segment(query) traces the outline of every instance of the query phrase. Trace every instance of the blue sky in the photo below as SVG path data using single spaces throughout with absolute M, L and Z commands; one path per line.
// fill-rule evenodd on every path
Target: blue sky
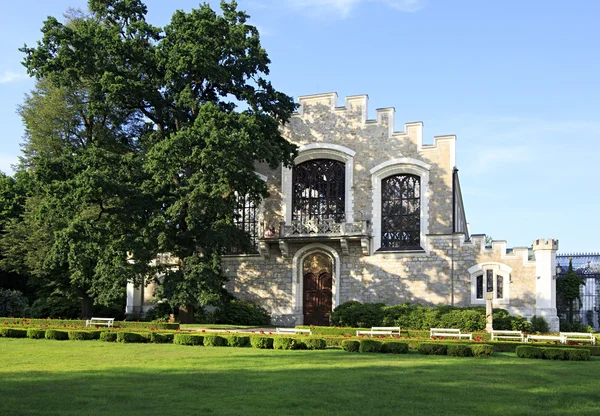
M 270 78 L 277 88 L 293 96 L 336 91 L 342 100 L 347 95 L 369 94 L 370 117 L 374 117 L 376 108 L 393 106 L 396 110 L 396 127 L 400 130 L 405 122 L 424 121 L 426 142 L 431 142 L 436 135 L 457 134 L 457 161 L 471 233 L 484 233 L 507 241 L 509 246 L 529 246 L 534 238 L 551 237 L 560 239 L 560 252 L 599 251 L 600 211 L 600 47 L 599 2 L 592 0 L 571 1 L 391 0 L 239 0 L 239 8 L 251 14 L 251 22 L 261 31 L 262 41 L 272 60 Z M 21 65 L 19 47 L 39 40 L 42 21 L 49 15 L 60 17 L 68 7 L 85 8 L 86 0 L 22 1 L 0 0 L 0 118 L 3 128 L 0 137 L 0 170 L 10 173 L 19 153 L 24 128 L 15 111 L 33 85 Z M 176 9 L 189 10 L 199 3 L 185 0 L 147 0 L 149 22 L 163 27 Z

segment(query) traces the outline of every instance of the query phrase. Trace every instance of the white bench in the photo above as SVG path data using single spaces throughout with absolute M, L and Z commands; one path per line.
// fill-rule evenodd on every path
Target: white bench
M 371 336 L 376 335 L 387 335 L 392 336 L 393 332 L 391 330 L 387 331 L 381 330 L 357 330 L 356 332 L 356 336 L 367 335 Z
M 86 321 L 86 327 L 89 326 L 95 326 L 100 325 L 109 327 L 113 327 L 114 322 L 114 318 L 102 318 L 92 317 L 91 319 L 87 320 Z
M 562 343 L 565 343 L 565 337 L 561 335 L 528 335 L 525 342 L 529 342 L 531 340 L 552 341 L 558 341 Z
M 560 332 L 560 335 L 564 337 L 563 338 L 565 342 L 569 341 L 582 342 L 591 342 L 592 345 L 595 345 L 596 341 L 596 337 L 591 333 L 569 332 Z
M 371 331 L 391 331 L 392 333 L 392 335 L 396 335 L 400 336 L 401 334 L 401 328 L 399 327 L 373 327 L 372 326 Z
M 521 331 L 499 330 L 492 330 L 491 333 L 491 339 L 492 341 L 496 339 L 510 339 L 519 340 L 524 343 L 525 339 L 524 335 Z
M 312 335 L 312 331 L 310 329 L 290 328 L 276 328 L 276 333 L 281 334 L 291 334 L 306 333 L 310 335 Z
M 472 340 L 472 334 L 468 333 L 462 333 L 460 329 L 438 328 L 430 328 L 430 338 L 439 337 L 456 337 L 460 339 L 465 338 Z

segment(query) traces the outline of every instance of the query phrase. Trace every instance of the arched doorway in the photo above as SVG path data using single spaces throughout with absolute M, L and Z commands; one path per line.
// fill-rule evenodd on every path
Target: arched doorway
M 330 318 L 332 307 L 333 262 L 329 256 L 321 252 L 315 252 L 308 255 L 304 258 L 302 266 L 303 276 L 303 321 L 305 325 L 311 325 L 328 326 L 330 323 Z

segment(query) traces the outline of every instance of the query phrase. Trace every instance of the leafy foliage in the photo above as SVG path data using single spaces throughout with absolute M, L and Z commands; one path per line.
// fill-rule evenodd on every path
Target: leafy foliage
M 531 319 L 531 328 L 532 332 L 547 333 L 551 332 L 550 331 L 549 326 L 547 322 L 543 317 L 533 316 Z
M 363 327 L 370 327 L 380 325 L 384 316 L 383 312 L 384 304 L 380 303 L 361 303 L 357 301 L 350 301 L 342 304 L 335 308 L 331 315 L 331 321 L 333 325 L 338 326 Z
M 575 300 L 581 305 L 580 293 L 582 285 L 585 285 L 585 281 L 574 272 L 572 262 L 570 258 L 568 270 L 564 277 L 557 279 L 556 284 L 557 300 L 560 305 L 566 305 L 568 309 L 567 318 L 569 323 L 573 324 L 574 311 L 575 307 Z
M 271 321 L 270 316 L 266 310 L 250 301 L 241 299 L 234 299 L 218 306 L 215 312 L 215 323 L 220 324 L 245 325 L 253 325 L 260 326 L 269 325 Z
M 6 290 L 0 288 L 0 314 L 3 316 L 24 316 L 27 310 L 27 306 L 28 302 L 26 297 L 20 292 L 16 290 Z

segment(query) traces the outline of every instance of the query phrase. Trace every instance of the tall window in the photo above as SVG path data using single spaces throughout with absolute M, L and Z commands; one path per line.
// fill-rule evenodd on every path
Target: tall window
M 327 159 L 316 159 L 301 163 L 293 168 L 292 220 L 304 222 L 311 219 L 322 220 L 330 219 L 339 222 L 345 222 L 345 163 Z
M 420 249 L 420 178 L 415 175 L 395 175 L 382 180 L 381 217 L 381 249 Z
M 259 213 L 257 204 L 248 195 L 238 195 L 233 220 L 234 224 L 241 230 L 247 233 L 250 239 L 251 247 L 250 251 L 245 251 L 238 247 L 234 247 L 229 251 L 232 253 L 258 253 L 259 223 Z
M 494 298 L 498 300 L 504 300 L 505 287 L 504 282 L 504 275 L 498 273 L 491 269 L 487 269 L 475 277 L 474 281 L 475 287 L 475 299 L 479 301 L 484 301 L 485 299 L 484 293 L 489 292 L 493 293 Z

